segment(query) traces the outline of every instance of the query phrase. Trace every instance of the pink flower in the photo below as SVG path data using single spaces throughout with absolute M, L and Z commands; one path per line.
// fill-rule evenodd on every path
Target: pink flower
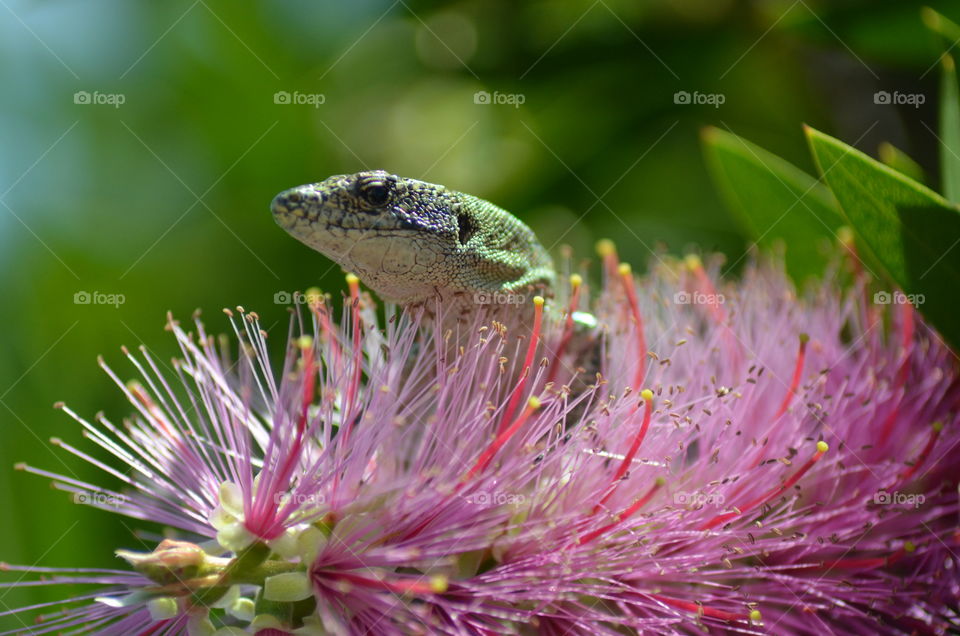
M 868 305 L 864 280 L 843 291 L 831 282 L 799 298 L 775 264 L 750 265 L 739 282 L 721 282 L 696 259 L 658 264 L 638 282 L 608 246 L 604 251 L 605 286 L 593 299 L 576 275 L 545 309 L 480 310 L 469 325 L 444 320 L 397 312 L 381 327 L 373 303 L 359 293 L 355 278 L 339 326 L 316 298 L 293 323 L 283 369 L 275 378 L 256 313 L 229 312 L 241 351 L 234 360 L 198 321 L 194 334 L 169 321 L 184 358 L 168 371 L 147 355 L 127 355 L 142 379 L 127 384 L 103 364 L 139 413 L 126 428 L 102 418 L 90 423 L 61 405 L 115 461 L 107 465 L 63 442 L 58 445 L 103 469 L 117 488 L 102 487 L 32 468 L 84 503 L 179 530 L 179 541 L 164 541 L 152 553 L 118 552 L 136 572 L 8 568 L 46 575 L 45 584 L 76 581 L 102 586 L 25 631 L 38 634 L 80 629 L 104 634 L 253 633 L 505 633 L 528 627 L 544 633 L 693 633 L 708 628 L 749 633 L 941 633 L 958 628 L 958 470 L 950 458 L 959 440 L 957 359 L 909 305 Z M 573 309 L 592 312 L 598 324 L 594 344 L 568 317 Z

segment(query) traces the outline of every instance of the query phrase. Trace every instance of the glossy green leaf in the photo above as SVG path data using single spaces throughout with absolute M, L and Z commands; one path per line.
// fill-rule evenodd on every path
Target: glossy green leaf
M 806 128 L 808 141 L 824 179 L 833 192 L 857 238 L 858 248 L 878 275 L 885 273 L 907 293 L 915 295 L 918 308 L 955 346 L 960 343 L 960 324 L 956 312 L 956 295 L 960 287 L 960 209 L 933 191 L 847 145 L 814 129 Z
M 882 142 L 878 148 L 878 156 L 883 163 L 892 168 L 918 182 L 923 183 L 926 181 L 922 167 L 904 152 L 887 142 Z
M 956 202 L 960 201 L 960 100 L 955 63 L 951 56 L 943 55 L 941 62 L 942 71 L 939 119 L 940 151 L 942 186 L 944 196 L 951 201 Z
M 703 129 L 702 136 L 708 166 L 726 202 L 748 233 L 758 244 L 765 245 L 781 240 L 786 244 L 786 262 L 788 271 L 798 281 L 822 271 L 826 259 L 824 246 L 834 239 L 834 231 L 842 224 L 838 207 L 829 191 L 813 177 L 781 158 L 731 133 L 712 127 Z
M 960 39 L 960 26 L 942 14 L 929 7 L 924 7 L 921 11 L 921 17 L 924 24 L 931 31 L 939 35 L 945 40 L 948 47 L 953 45 L 953 43 Z

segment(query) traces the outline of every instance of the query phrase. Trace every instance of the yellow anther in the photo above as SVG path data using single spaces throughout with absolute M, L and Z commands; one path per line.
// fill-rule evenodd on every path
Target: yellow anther
M 596 244 L 595 248 L 597 252 L 600 256 L 607 256 L 615 253 L 616 249 L 615 245 L 613 241 L 609 239 L 600 239 Z
M 440 575 L 435 575 L 430 578 L 430 588 L 435 593 L 444 593 L 448 590 L 449 582 L 448 576 Z
M 848 226 L 843 226 L 837 229 L 836 235 L 840 243 L 846 246 L 852 246 L 854 243 L 854 235 L 852 229 Z

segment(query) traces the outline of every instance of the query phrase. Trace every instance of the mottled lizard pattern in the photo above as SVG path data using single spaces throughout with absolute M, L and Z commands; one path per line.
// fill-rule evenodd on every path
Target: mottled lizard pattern
M 273 201 L 272 210 L 277 223 L 293 236 L 355 274 L 383 299 L 403 305 L 419 304 L 437 296 L 456 305 L 462 312 L 472 306 L 478 294 L 521 292 L 532 289 L 541 293 L 554 285 L 556 276 L 551 258 L 530 228 L 511 214 L 487 201 L 437 185 L 378 171 L 332 176 L 321 182 L 297 187 L 281 192 Z

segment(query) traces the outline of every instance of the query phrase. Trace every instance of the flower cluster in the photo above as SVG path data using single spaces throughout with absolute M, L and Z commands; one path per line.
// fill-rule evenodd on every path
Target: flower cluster
M 175 634 L 548 633 L 693 633 L 710 630 L 750 633 L 939 633 L 958 628 L 958 469 L 949 456 L 960 441 L 956 357 L 907 305 L 870 305 L 867 282 L 827 283 L 799 297 L 775 263 L 751 264 L 738 282 L 726 282 L 697 258 L 659 261 L 639 280 L 603 245 L 604 286 L 592 292 L 578 274 L 567 276 L 558 297 L 526 307 L 481 308 L 465 322 L 432 312 L 387 309 L 385 321 L 353 277 L 340 321 L 331 314 L 329 301 L 313 295 L 307 311 L 293 318 L 282 371 L 275 373 L 268 358 L 267 336 L 253 312 L 228 312 L 236 338 L 213 338 L 198 320 L 192 332 L 169 320 L 183 356 L 168 370 L 145 351 L 125 353 L 140 379 L 127 382 L 101 362 L 137 411 L 123 426 L 99 416 L 92 422 L 59 404 L 112 460 L 103 460 L 60 441 L 60 447 L 102 468 L 114 487 L 93 485 L 24 465 L 90 505 L 171 528 L 177 538 L 119 553 L 133 571 L 5 568 L 43 574 L 45 584 L 88 583 L 95 590 L 51 607 L 17 609 L 43 615 L 29 633 Z

